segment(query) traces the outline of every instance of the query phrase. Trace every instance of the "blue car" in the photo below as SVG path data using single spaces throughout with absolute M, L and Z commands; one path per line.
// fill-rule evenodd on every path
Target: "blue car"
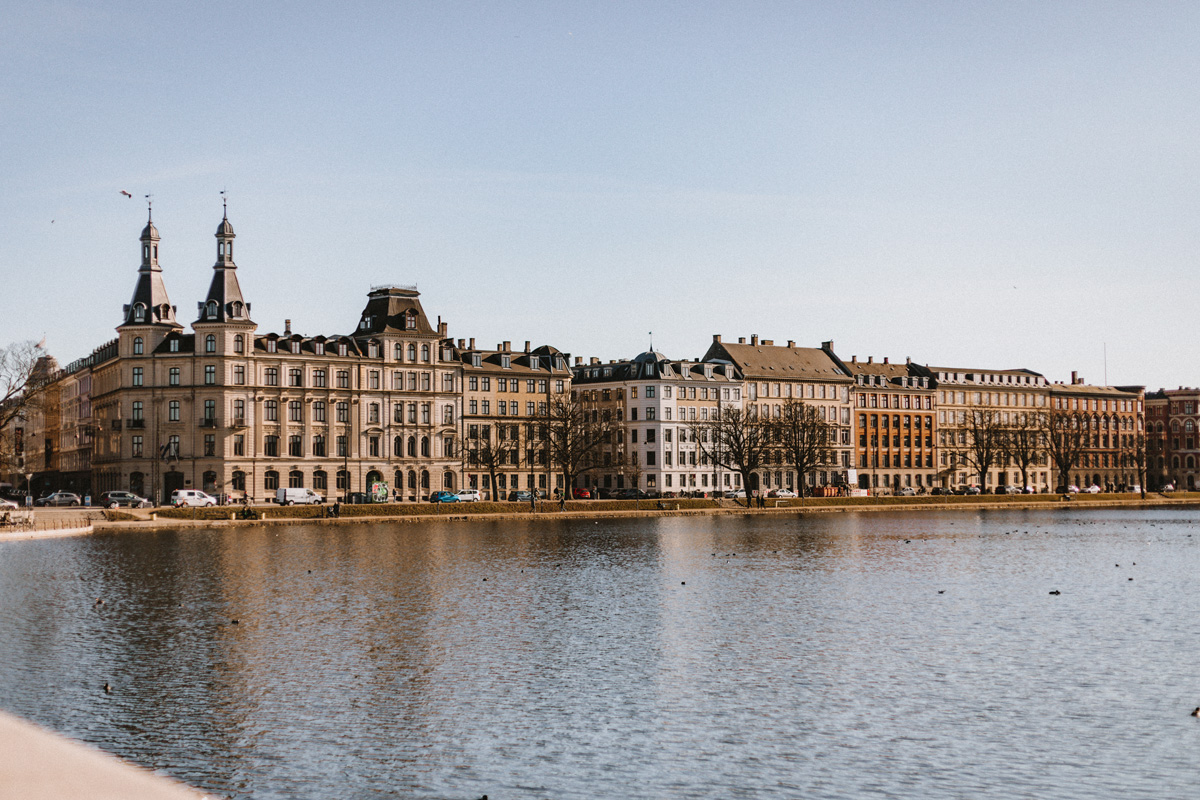
M 457 495 L 453 493 L 445 491 L 440 491 L 429 494 L 429 502 L 434 503 L 456 503 L 460 501 Z

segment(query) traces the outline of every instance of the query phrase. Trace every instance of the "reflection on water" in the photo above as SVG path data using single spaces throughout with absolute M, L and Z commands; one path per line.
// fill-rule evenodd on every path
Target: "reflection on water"
M 1193 511 L 1153 510 L 828 515 L 811 518 L 675 518 L 621 521 L 272 528 L 103 536 L 5 544 L 0 553 L 0 706 L 224 796 L 264 798 L 436 798 L 755 797 L 1071 797 L 1192 795 L 1200 722 L 1186 715 L 1200 703 L 1198 672 L 1200 534 Z

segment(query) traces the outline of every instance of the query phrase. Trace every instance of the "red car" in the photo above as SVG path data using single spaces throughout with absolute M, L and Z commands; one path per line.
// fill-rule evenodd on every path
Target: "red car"
M 591 491 L 585 488 L 574 488 L 571 496 L 575 499 L 591 499 Z

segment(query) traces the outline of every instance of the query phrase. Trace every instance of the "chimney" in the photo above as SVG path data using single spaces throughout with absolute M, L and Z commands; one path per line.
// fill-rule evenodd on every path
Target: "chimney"
M 834 347 L 834 343 L 833 339 L 828 341 L 822 342 L 821 348 L 828 353 L 832 353 Z
M 765 346 L 772 346 L 774 345 L 773 340 L 769 340 L 765 339 L 761 342 Z
M 526 339 L 524 346 L 524 352 L 528 354 L 529 353 L 531 352 L 530 341 Z
M 721 335 L 719 334 L 714 334 L 713 337 L 713 342 L 716 343 L 721 343 Z
M 790 348 L 794 348 L 795 344 L 794 340 L 787 340 L 787 347 Z
M 695 363 L 699 363 L 700 361 L 699 357 L 697 357 L 693 359 Z
M 443 338 L 447 337 L 448 327 L 448 323 L 442 322 L 439 317 L 438 328 L 439 336 Z
M 851 363 L 857 363 L 857 359 L 856 355 L 852 355 L 851 359 Z
M 511 352 L 511 341 L 507 340 L 503 342 L 503 352 Z
M 757 334 L 751 334 L 751 346 L 757 346 L 759 342 L 759 338 Z
M 1079 383 L 1077 375 L 1077 371 L 1071 371 L 1071 385 L 1075 385 Z
M 474 350 L 476 346 L 475 343 L 475 338 L 473 337 L 469 339 L 469 348 L 470 350 Z
M 882 361 L 882 363 L 886 365 L 887 364 L 889 363 L 889 359 L 888 357 L 884 357 Z
M 594 356 L 589 358 L 589 365 L 599 365 L 601 362 L 599 358 Z
M 465 340 L 461 338 L 457 340 L 457 346 L 461 351 L 461 349 L 465 349 Z
M 291 319 L 285 319 L 285 323 L 284 336 L 289 338 L 292 334 L 291 329 Z
M 912 362 L 911 361 L 911 357 L 906 357 L 906 366 L 910 366 Z
M 867 362 L 865 363 L 869 364 L 872 364 L 873 362 L 873 356 L 868 356 Z
M 738 339 L 738 343 L 741 344 L 745 344 L 746 342 L 746 338 L 744 337 L 739 337 Z
M 581 366 L 583 362 L 583 357 L 577 356 L 575 358 L 575 365 L 577 366 Z

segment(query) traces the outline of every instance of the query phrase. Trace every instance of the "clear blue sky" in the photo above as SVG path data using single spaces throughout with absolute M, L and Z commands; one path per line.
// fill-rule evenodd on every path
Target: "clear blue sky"
M 1075 368 L 1091 382 L 1102 383 L 1106 342 L 1109 383 L 1200 384 L 1200 362 L 1194 355 L 1200 177 L 1200 5 L 1187 3 L 737 2 L 190 4 L 10 3 L 0 24 L 0 233 L 0 344 L 43 336 L 63 364 L 110 338 L 134 287 L 146 193 L 152 193 L 167 287 L 182 320 L 191 323 L 211 277 L 222 188 L 228 190 L 240 280 L 261 332 L 343 333 L 353 329 L 372 283 L 417 283 L 428 314 L 446 319 L 454 337 L 552 344 L 575 355 L 623 358 L 654 345 L 673 359 L 702 356 L 713 334 L 834 342 L 839 353 L 988 368 L 1028 367 L 1062 380 Z

